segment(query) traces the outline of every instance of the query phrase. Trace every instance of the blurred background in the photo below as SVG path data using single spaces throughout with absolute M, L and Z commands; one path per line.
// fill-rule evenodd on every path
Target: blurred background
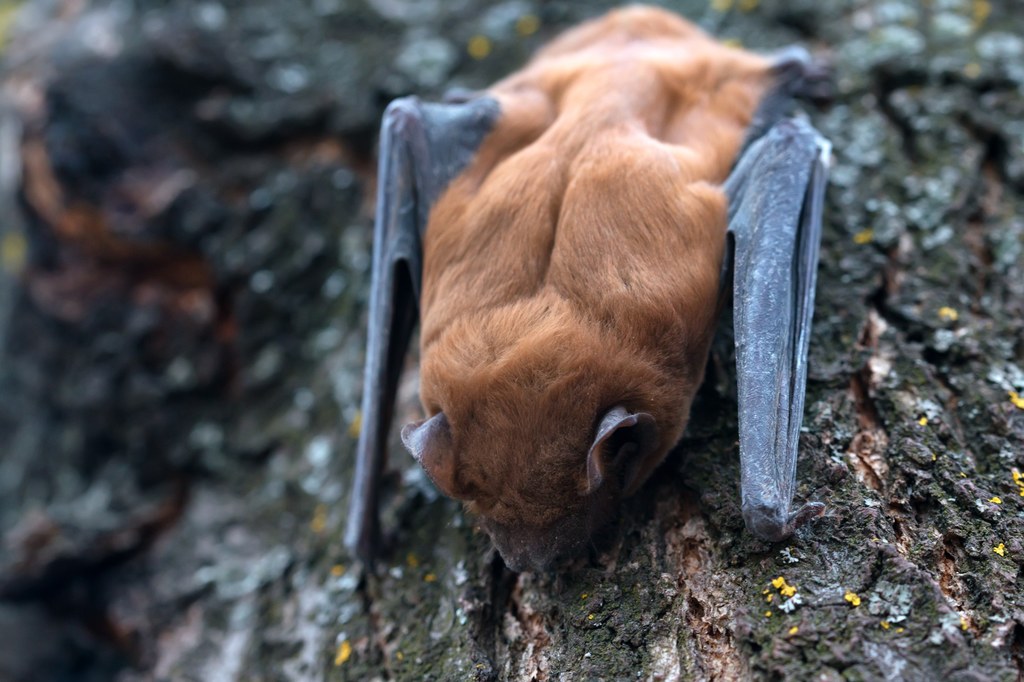
M 402 530 L 398 547 L 375 577 L 354 566 L 340 544 L 359 417 L 377 126 L 386 102 L 410 92 L 434 99 L 451 87 L 479 89 L 512 71 L 556 32 L 618 3 L 544 0 L 0 0 L 0 681 L 36 680 L 527 679 L 558 670 L 585 670 L 592 653 L 610 675 L 650 671 L 658 650 L 633 642 L 633 653 L 601 653 L 575 611 L 590 579 L 614 603 L 614 573 L 560 582 L 524 582 L 502 571 L 483 538 L 403 458 L 390 482 L 385 524 Z M 1021 340 L 1021 220 L 1015 216 L 1024 182 L 1024 45 L 1019 5 L 975 0 L 682 1 L 665 3 L 727 41 L 765 51 L 798 42 L 837 63 L 837 99 L 814 120 L 838 146 L 821 278 L 826 304 L 812 354 L 811 425 L 837 442 L 814 441 L 824 461 L 807 474 L 821 490 L 871 478 L 846 455 L 866 445 L 850 440 L 879 426 L 857 417 L 873 378 L 854 379 L 879 344 L 960 369 L 915 382 L 910 403 L 883 402 L 881 421 L 953 423 L 957 377 L 989 377 L 971 399 L 982 412 L 928 444 L 929 452 L 962 454 L 950 476 L 978 470 L 1001 482 L 1019 462 L 1022 427 L 1006 392 L 1024 389 Z M 651 496 L 683 500 L 682 523 L 702 572 L 768 561 L 739 538 L 734 460 L 718 475 L 711 464 Z M 891 650 L 917 661 L 952 646 L 949 658 L 997 676 L 1020 665 L 1024 626 L 1005 619 L 1021 612 L 960 587 L 960 598 L 940 596 L 919 633 L 952 631 L 1005 614 L 984 644 L 1007 654 L 980 654 L 981 643 L 919 640 Z M 787 670 L 765 647 L 774 634 L 741 619 L 677 648 L 675 670 L 706 676 Z M 716 597 L 689 594 L 661 567 L 647 584 L 666 588 L 637 607 L 660 623 L 677 610 L 697 633 Z M 918 471 L 891 462 L 868 493 L 886 508 Z M 712 418 L 689 437 L 713 453 L 732 448 L 731 427 Z M 655 512 L 642 506 L 627 511 L 626 546 L 642 546 Z M 864 663 L 859 649 L 803 659 L 838 671 Z M 859 545 L 896 533 L 861 522 L 849 535 Z M 1020 521 L 990 532 L 1020 549 Z M 938 562 L 903 555 L 925 565 L 919 585 L 938 583 Z M 415 382 L 404 388 L 403 409 L 415 410 Z M 967 441 L 979 443 L 983 465 L 963 454 Z M 1019 579 L 1019 559 L 995 575 Z M 753 669 L 728 659 L 754 656 Z M 921 538 L 935 534 L 918 516 Z M 529 601 L 533 588 L 555 596 Z M 886 340 L 886 321 L 901 331 Z

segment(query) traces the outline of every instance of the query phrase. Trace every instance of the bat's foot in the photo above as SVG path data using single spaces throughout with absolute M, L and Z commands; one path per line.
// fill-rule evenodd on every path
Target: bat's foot
M 807 522 L 824 514 L 825 505 L 819 502 L 812 502 L 804 505 L 794 513 L 788 513 L 785 509 L 764 505 L 744 507 L 743 515 L 746 526 L 751 533 L 764 540 L 771 542 L 778 542 L 790 536 L 798 528 Z

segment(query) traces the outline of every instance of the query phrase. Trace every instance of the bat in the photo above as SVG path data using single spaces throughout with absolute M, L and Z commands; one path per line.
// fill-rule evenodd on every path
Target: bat
M 543 48 L 524 68 L 486 90 L 434 104 L 410 97 L 393 101 L 383 116 L 361 429 L 345 542 L 368 562 L 379 549 L 378 493 L 399 374 L 416 325 L 420 327 L 420 398 L 428 418 L 402 428 L 402 441 L 441 492 L 466 504 L 512 570 L 545 570 L 585 551 L 596 533 L 613 521 L 621 499 L 637 490 L 682 437 L 721 310 L 732 301 L 737 363 L 742 511 L 749 532 L 773 542 L 825 510 L 817 501 L 792 509 L 829 144 L 806 122 L 788 116 L 793 97 L 820 92 L 826 72 L 800 47 L 765 56 L 720 44 L 683 19 L 662 9 L 642 6 L 616 10 L 568 31 Z

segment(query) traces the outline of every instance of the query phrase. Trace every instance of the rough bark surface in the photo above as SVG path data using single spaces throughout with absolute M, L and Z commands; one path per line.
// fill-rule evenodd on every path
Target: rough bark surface
M 4 40 L 0 120 L 0 578 L 0 680 L 755 679 L 1023 680 L 1024 667 L 1024 479 L 1024 350 L 1024 19 L 1014 1 L 729 0 L 664 2 L 723 38 L 768 51 L 796 41 L 832 58 L 838 74 L 835 101 L 808 114 L 836 146 L 822 254 L 797 496 L 825 501 L 829 512 L 785 543 L 766 545 L 745 534 L 739 510 L 735 406 L 728 352 L 718 351 L 683 445 L 627 505 L 607 549 L 559 575 L 510 574 L 456 504 L 442 498 L 396 446 L 383 521 L 394 532 L 389 553 L 373 571 L 353 563 L 341 545 L 358 414 L 367 290 L 374 133 L 384 103 L 402 93 L 436 96 L 450 86 L 479 88 L 517 67 L 546 37 L 614 3 L 370 0 L 105 2 L 37 0 L 20 5 L 0 0 L 0 40 Z M 413 371 L 403 390 L 400 421 L 417 410 Z

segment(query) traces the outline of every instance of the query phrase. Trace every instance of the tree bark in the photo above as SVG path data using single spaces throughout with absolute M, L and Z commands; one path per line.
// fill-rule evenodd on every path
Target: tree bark
M 717 35 L 766 52 L 797 41 L 832 59 L 838 76 L 834 102 L 807 112 L 836 150 L 827 202 L 797 497 L 825 501 L 828 513 L 783 543 L 768 545 L 746 534 L 739 508 L 734 381 L 727 344 L 720 343 L 682 445 L 628 503 L 602 549 L 560 574 L 511 574 L 459 506 L 441 497 L 396 442 L 384 508 L 390 550 L 372 570 L 354 562 L 341 545 L 359 416 L 376 124 L 388 98 L 412 92 L 435 98 L 449 86 L 479 88 L 515 69 L 546 37 L 614 3 L 353 0 L 137 3 L 26 2 L 8 30 L 0 105 L 0 469 L 0 678 L 13 680 L 718 679 L 1024 680 L 1024 478 L 1024 323 L 1024 20 L 1011 1 L 912 2 L 739 0 L 666 3 Z M 401 390 L 398 424 L 417 411 L 413 366 Z

